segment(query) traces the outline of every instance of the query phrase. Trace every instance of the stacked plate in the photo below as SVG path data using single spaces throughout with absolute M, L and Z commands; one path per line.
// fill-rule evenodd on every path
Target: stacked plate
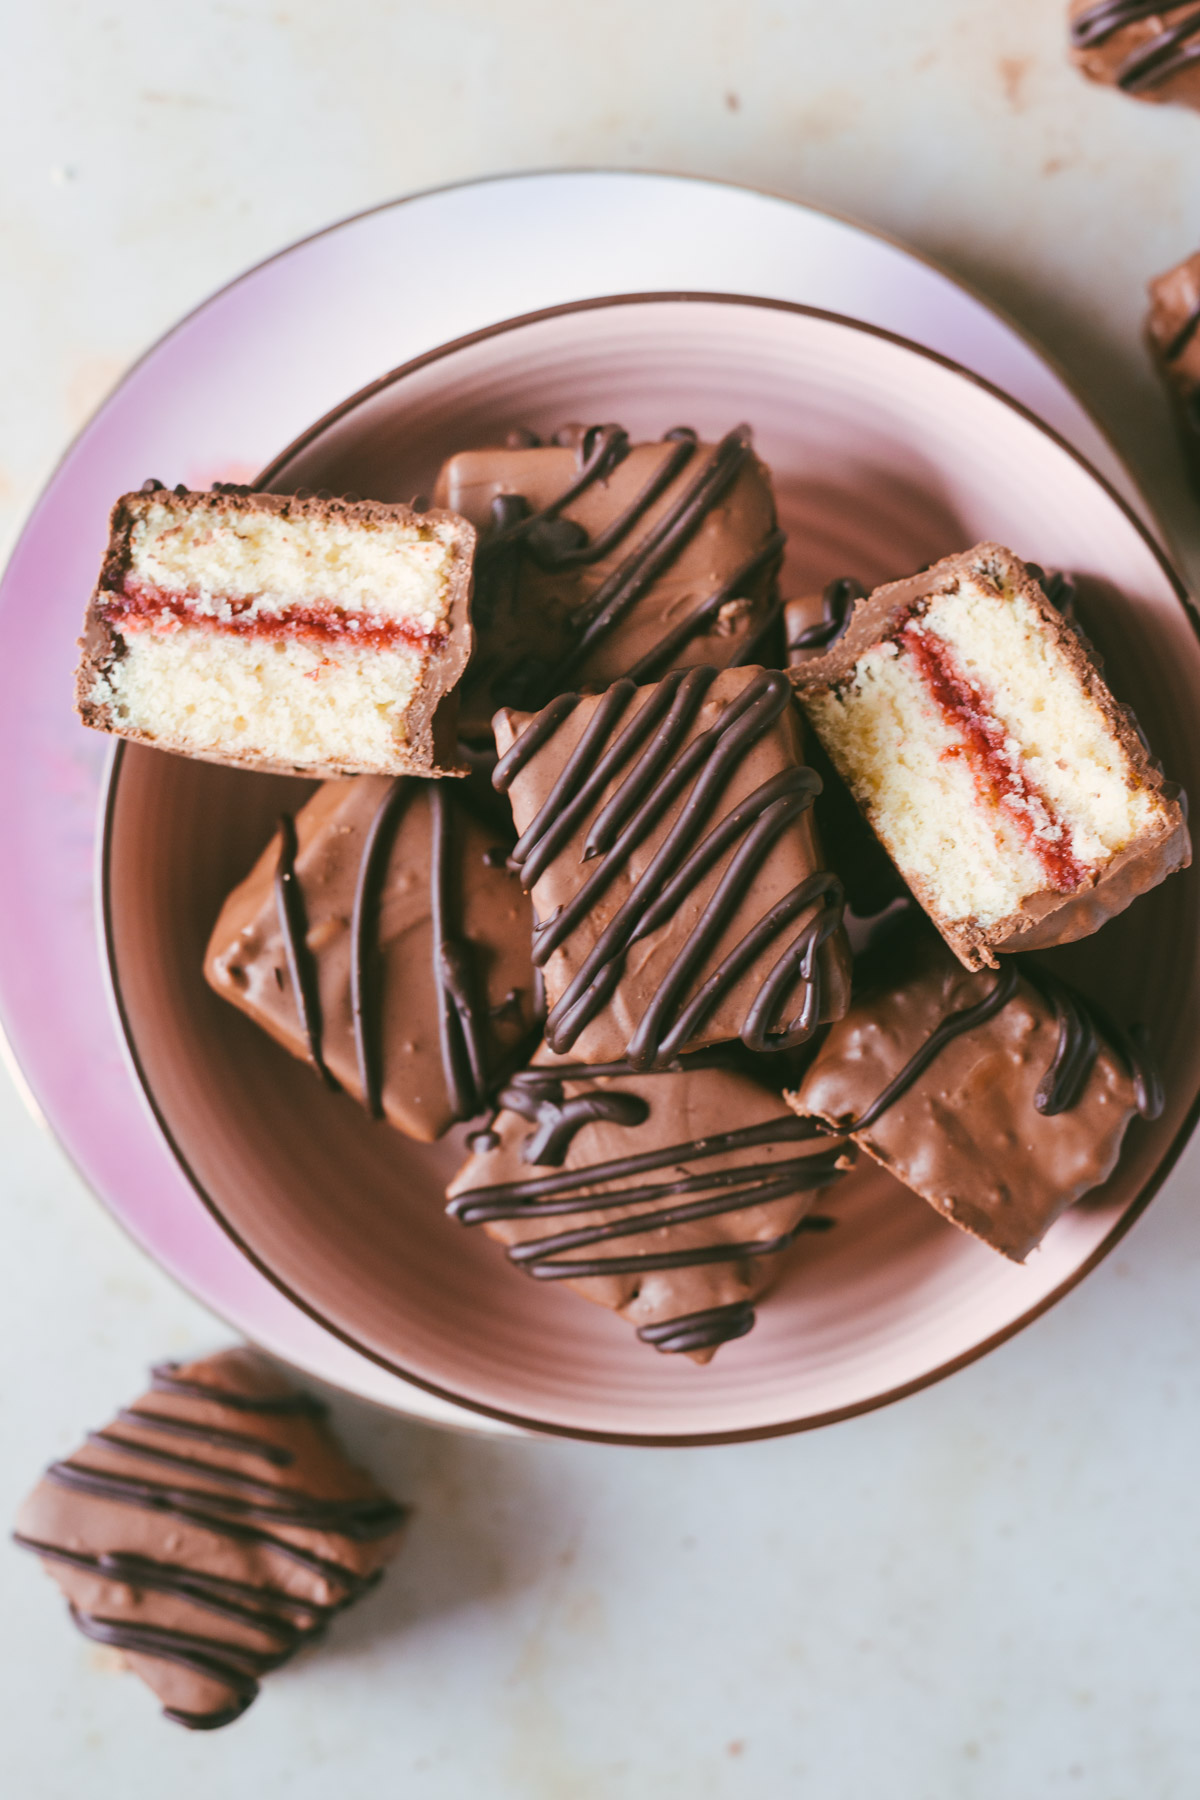
M 280 491 L 325 487 L 397 500 L 428 489 L 443 456 L 521 425 L 615 418 L 645 437 L 685 421 L 711 437 L 745 417 L 774 476 L 795 592 L 842 572 L 879 580 L 986 537 L 1087 577 L 1104 602 L 1088 625 L 1174 776 L 1200 790 L 1200 744 L 1188 698 L 1200 676 L 1200 641 L 1130 480 L 1085 410 L 1015 330 L 936 270 L 854 226 L 760 194 L 661 177 L 577 173 L 487 182 L 420 197 L 347 222 L 261 266 L 189 318 L 136 368 L 72 449 L 32 519 L 0 591 L 8 644 L 0 741 L 22 776 L 0 799 L 17 879 L 0 896 L 0 998 L 11 1048 L 34 1099 L 104 1201 L 163 1265 L 246 1335 L 317 1375 L 421 1417 L 499 1430 L 530 1428 L 630 1442 L 709 1442 L 795 1429 L 865 1409 L 930 1382 L 1015 1331 L 1093 1266 L 1156 1190 L 1191 1127 L 1200 1071 L 1188 1024 L 1200 997 L 1200 955 L 1188 884 L 1167 884 L 1107 929 L 1092 964 L 1152 1026 L 1168 1079 L 1168 1111 L 1138 1133 L 1113 1180 L 1063 1218 L 1025 1268 L 1013 1267 L 944 1225 L 878 1170 L 847 1180 L 838 1231 L 804 1245 L 750 1338 L 705 1367 L 648 1354 L 611 1316 L 516 1277 L 493 1246 L 444 1218 L 442 1191 L 459 1145 L 414 1146 L 329 1094 L 204 988 L 199 960 L 214 911 L 266 840 L 279 807 L 279 782 L 129 747 L 111 762 L 69 710 L 74 641 L 114 495 L 151 475 L 192 485 L 258 475 Z

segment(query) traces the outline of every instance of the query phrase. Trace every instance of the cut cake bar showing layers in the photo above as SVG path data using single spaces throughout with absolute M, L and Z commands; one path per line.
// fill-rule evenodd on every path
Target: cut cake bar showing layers
M 504 866 L 512 831 L 472 805 L 469 784 L 364 777 L 324 783 L 295 817 L 286 819 L 250 874 L 228 897 L 210 937 L 204 972 L 211 986 L 284 1046 L 408 1135 L 426 1142 L 483 1108 L 490 1085 L 525 1055 L 539 1002 L 529 958 L 532 909 L 517 880 Z
M 252 768 L 311 774 L 455 772 L 456 685 L 470 653 L 469 602 L 474 531 L 450 514 L 371 502 L 265 494 L 227 488 L 201 493 L 149 484 L 115 504 L 101 577 L 88 606 L 76 698 L 83 721 L 94 728 L 195 757 Z
M 15 1536 L 18 1546 L 38 1556 L 67 1599 L 75 1625 L 90 1640 L 111 1650 L 156 1693 L 168 1718 L 191 1729 L 212 1730 L 236 1720 L 256 1698 L 261 1678 L 321 1635 L 331 1619 L 371 1588 L 396 1549 L 407 1514 L 362 1470 L 351 1464 L 324 1425 L 320 1403 L 286 1385 L 263 1356 L 237 1348 L 183 1365 L 165 1363 L 154 1369 L 150 1389 L 70 1455 L 52 1464 L 20 1509 Z
M 845 1141 L 795 1116 L 747 1058 L 727 1050 L 704 1052 L 661 1072 L 638 1073 L 622 1062 L 588 1065 L 555 1056 L 543 1046 L 530 1066 L 500 1091 L 495 1116 L 469 1139 L 473 1154 L 449 1189 L 450 1213 L 466 1225 L 479 1225 L 505 1248 L 513 1265 L 537 1281 L 564 1282 L 585 1298 L 616 1310 L 652 1348 L 708 1362 L 720 1344 L 745 1335 L 755 1323 L 754 1303 L 774 1281 L 781 1253 L 803 1228 L 831 1222 L 810 1209 L 852 1159 Z
M 474 609 L 478 648 L 463 682 L 462 724 L 465 735 L 485 734 L 499 705 L 535 708 L 566 688 L 597 689 L 626 674 L 646 683 L 676 667 L 769 660 L 756 650 L 778 617 L 776 578 L 783 551 L 769 472 L 753 451 L 750 429 L 740 425 L 715 444 L 700 441 L 695 430 L 678 426 L 656 442 L 634 442 L 620 425 L 567 426 L 546 444 L 527 431 L 513 431 L 507 444 L 462 451 L 444 464 L 435 492 L 435 502 L 467 517 L 480 533 Z
M 1157 1078 L 1138 1043 L 1097 1016 L 1096 1009 L 1041 968 L 1007 957 L 999 974 L 966 971 L 922 920 L 920 930 L 902 929 L 864 961 L 865 978 L 845 1017 L 832 1027 L 789 1101 L 805 1120 L 816 1116 L 854 1141 L 953 1223 L 1016 1262 L 1025 1259 L 1060 1213 L 1111 1174 L 1134 1113 L 1155 1118 L 1163 1105 Z
M 1084 640 L 1061 616 L 1026 566 L 1001 545 L 983 544 L 859 601 L 845 636 L 826 654 L 790 670 L 809 721 L 911 890 L 968 969 L 995 964 L 997 951 L 1047 947 L 1087 935 L 1190 859 L 1190 842 L 1178 788 L 1164 781 L 1127 709 L 1115 703 Z

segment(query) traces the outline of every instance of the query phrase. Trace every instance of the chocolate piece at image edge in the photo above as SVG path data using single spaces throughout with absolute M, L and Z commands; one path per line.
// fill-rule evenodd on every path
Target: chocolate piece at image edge
M 1155 366 L 1166 389 L 1187 469 L 1195 494 L 1200 500 L 1200 251 L 1149 282 L 1150 306 L 1146 323 L 1147 340 Z
M 597 696 L 563 695 L 535 717 L 502 710 L 494 720 L 501 758 L 492 779 L 511 800 L 519 838 L 511 860 L 535 903 L 534 961 L 543 971 L 547 1002 L 546 1041 L 554 1051 L 588 1063 L 625 1059 L 638 1068 L 662 1067 L 690 1049 L 739 1037 L 752 1050 L 783 1050 L 807 1039 L 822 1021 L 841 1015 L 848 996 L 849 954 L 841 927 L 842 891 L 824 863 L 810 812 L 820 781 L 804 763 L 788 681 L 780 671 L 698 668 L 673 673 L 653 688 L 622 680 Z
M 1200 0 L 1165 6 L 1149 0 L 1070 0 L 1068 29 L 1072 61 L 1091 81 L 1114 87 L 1133 98 L 1154 103 L 1181 103 L 1200 108 Z
M 111 1648 L 157 1695 L 168 1718 L 192 1729 L 210 1730 L 234 1722 L 257 1697 L 260 1679 L 319 1636 L 334 1617 L 372 1588 L 396 1550 L 407 1513 L 366 1473 L 349 1462 L 324 1424 L 320 1404 L 290 1387 L 256 1351 L 235 1349 L 182 1365 L 165 1363 L 153 1371 L 150 1389 L 68 1457 L 52 1464 L 18 1511 L 15 1543 L 40 1558 L 68 1601 L 73 1621 L 86 1638 Z
M 769 661 L 763 645 L 778 628 L 777 578 L 785 537 L 778 528 L 769 472 L 753 451 L 750 427 L 738 425 L 717 444 L 702 443 L 689 427 L 674 427 L 658 442 L 634 443 L 619 424 L 567 427 L 544 445 L 527 433 L 513 433 L 507 445 L 463 451 L 444 464 L 434 493 L 438 504 L 466 517 L 480 532 L 473 611 L 478 646 L 462 683 L 461 726 L 465 738 L 490 736 L 491 717 L 501 704 L 534 709 L 567 688 L 595 689 L 627 674 L 644 684 L 677 667 Z
M 468 1139 L 473 1153 L 448 1190 L 450 1214 L 466 1225 L 479 1225 L 505 1248 L 514 1267 L 537 1281 L 564 1282 L 584 1298 L 613 1309 L 654 1349 L 707 1363 L 720 1345 L 747 1334 L 755 1323 L 755 1303 L 774 1282 L 781 1255 L 802 1232 L 832 1225 L 829 1215 L 812 1210 L 853 1160 L 846 1141 L 795 1115 L 763 1078 L 775 1072 L 775 1059 L 752 1057 L 729 1046 L 688 1057 L 664 1071 L 638 1073 L 622 1062 L 588 1065 L 555 1056 L 543 1046 L 530 1068 L 514 1077 L 498 1095 L 496 1112 Z
M 474 642 L 469 612 L 475 532 L 465 520 L 446 513 L 358 499 L 262 493 L 222 484 L 205 493 L 150 482 L 115 502 L 102 570 L 86 611 L 76 682 L 76 708 L 90 728 L 203 760 L 260 770 L 322 777 L 362 773 L 463 775 L 457 744 L 458 683 Z
M 1190 862 L 1191 850 L 1182 795 L 1154 760 L 1131 710 L 1112 698 L 1088 641 L 1060 610 L 1061 588 L 1036 565 L 1027 565 L 1001 545 L 985 543 L 941 560 L 920 574 L 887 584 L 856 604 L 847 629 L 826 653 L 795 663 L 789 671 L 807 718 L 908 886 L 966 967 L 995 966 L 998 952 L 1047 948 L 1089 935 L 1147 891 Z M 1013 751 L 1020 723 L 997 709 L 1029 703 L 1006 670 L 1007 688 L 988 689 L 987 645 L 970 668 L 961 649 L 941 638 L 938 611 L 961 600 L 991 609 L 1013 609 L 1021 657 L 1038 641 L 1040 678 L 1096 733 L 1119 777 L 1131 816 L 1128 840 L 1110 852 L 1101 844 L 1094 863 L 1075 855 L 1073 821 L 1061 802 L 1040 793 L 1037 777 Z M 1000 870 L 1015 892 L 999 916 L 950 910 L 940 891 L 952 881 L 975 881 L 969 857 L 1008 858 L 1020 860 Z M 902 757 L 879 733 L 899 729 L 891 721 L 901 698 L 910 709 Z M 896 679 L 912 663 L 912 691 L 891 698 L 882 678 Z M 1055 779 L 1066 779 L 1079 755 L 1072 740 L 1071 756 L 1055 763 Z M 921 764 L 918 725 L 934 746 Z M 1038 715 L 1042 736 L 1053 721 L 1044 708 Z
M 512 829 L 472 803 L 473 785 L 362 777 L 323 784 L 294 818 L 286 818 L 248 877 L 228 896 L 210 938 L 203 968 L 210 985 L 290 1051 L 408 1135 L 426 1142 L 483 1107 L 489 1086 L 523 1054 L 538 1015 L 539 997 L 528 954 L 533 912 L 515 877 L 504 866 Z
M 1062 1211 L 1110 1176 L 1134 1114 L 1155 1118 L 1164 1104 L 1158 1078 L 1142 1042 L 1104 1018 L 1097 1007 L 1037 965 L 1006 957 L 999 972 L 967 972 L 926 923 L 907 921 L 863 960 L 864 983 L 843 1019 L 832 1026 L 795 1091 L 786 1096 L 797 1112 L 845 1133 L 948 1220 L 1016 1262 L 1023 1261 Z

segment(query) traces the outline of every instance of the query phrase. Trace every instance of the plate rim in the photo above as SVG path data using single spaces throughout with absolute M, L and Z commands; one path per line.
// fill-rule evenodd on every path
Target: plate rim
M 753 1442 L 813 1430 L 878 1410 L 940 1382 L 998 1348 L 1056 1305 L 1106 1258 L 1150 1204 L 1177 1163 L 1200 1119 L 1200 1083 L 1180 1124 L 1149 1177 L 1093 1251 L 1062 1282 L 1009 1323 L 954 1358 L 894 1388 L 836 1409 L 785 1421 L 724 1431 L 679 1433 L 616 1432 L 535 1418 L 471 1398 L 415 1373 L 355 1338 L 273 1271 L 227 1219 L 190 1164 L 162 1112 L 142 1062 L 122 990 L 115 943 L 111 890 L 113 837 L 120 779 L 127 744 L 119 739 L 104 778 L 97 893 L 102 929 L 104 973 L 126 1051 L 142 1096 L 174 1160 L 213 1219 L 244 1257 L 292 1304 L 347 1347 L 394 1376 L 464 1411 L 536 1434 L 629 1447 L 684 1448 Z M 1028 407 L 956 360 L 888 329 L 804 303 L 732 292 L 664 290 L 595 297 L 523 313 L 464 335 L 412 358 L 357 390 L 300 433 L 259 475 L 251 488 L 260 490 L 303 448 L 349 412 L 411 374 L 472 345 L 554 318 L 619 306 L 693 303 L 744 306 L 801 315 L 888 342 L 969 382 L 1018 415 L 1068 455 L 1096 483 L 1134 529 L 1161 570 L 1195 637 L 1200 643 L 1200 613 L 1164 547 L 1126 499 L 1083 453 Z

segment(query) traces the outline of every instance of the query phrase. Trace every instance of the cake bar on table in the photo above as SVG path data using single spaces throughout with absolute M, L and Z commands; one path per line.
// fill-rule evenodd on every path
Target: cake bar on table
M 457 772 L 454 690 L 468 659 L 472 637 L 468 611 L 474 534 L 469 524 L 448 514 L 372 502 L 267 494 L 225 488 L 201 494 L 151 483 L 116 502 L 101 578 L 88 606 L 75 698 L 86 725 L 193 757 L 248 767 L 315 774 Z
M 1193 486 L 1200 497 L 1200 251 L 1149 283 L 1150 303 L 1146 332 L 1154 359 L 1169 396 Z
M 845 1141 L 796 1116 L 744 1055 L 739 1061 L 729 1050 L 702 1052 L 663 1072 L 636 1072 L 620 1062 L 591 1066 L 556 1057 L 543 1046 L 530 1067 L 502 1089 L 494 1116 L 470 1140 L 473 1155 L 450 1187 L 450 1213 L 466 1225 L 479 1225 L 503 1246 L 514 1266 L 539 1281 L 565 1281 L 583 1297 L 617 1311 L 649 1346 L 707 1363 L 720 1344 L 746 1334 L 755 1323 L 754 1302 L 772 1283 L 780 1254 L 807 1224 L 831 1222 L 810 1209 L 851 1160 Z
M 1138 99 L 1153 102 L 1179 102 L 1200 107 L 1200 0 L 1177 5 L 1154 4 L 1151 0 L 1071 0 L 1069 30 L 1073 61 L 1090 80 L 1115 87 Z
M 997 951 L 1047 947 L 1087 935 L 1190 859 L 1190 842 L 1179 793 L 1152 759 L 1130 713 L 1114 701 L 1085 642 L 1052 604 L 1032 570 L 1001 545 L 983 544 L 857 602 L 847 631 L 827 653 L 790 670 L 809 721 L 907 884 L 967 967 L 996 966 Z
M 624 674 L 646 683 L 677 667 L 770 660 L 757 650 L 778 616 L 776 578 L 783 551 L 768 471 L 753 452 L 750 429 L 740 425 L 716 444 L 701 442 L 693 430 L 679 426 L 657 442 L 634 443 L 620 425 L 568 426 L 547 444 L 520 430 L 505 445 L 464 451 L 446 462 L 434 493 L 438 504 L 467 517 L 480 533 L 474 608 L 478 648 L 463 683 L 463 730 L 486 736 L 492 715 L 501 704 L 535 708 L 564 689 L 603 687 Z
M 662 1067 L 690 1049 L 739 1037 L 753 1051 L 788 1049 L 845 1009 L 849 958 L 841 928 L 842 888 L 823 864 L 810 809 L 820 781 L 804 763 L 787 677 L 779 671 L 701 667 L 673 673 L 652 687 L 621 680 L 599 696 L 562 695 L 535 717 L 502 710 L 494 721 L 501 758 L 493 781 L 511 800 L 519 838 L 511 859 L 535 904 L 534 960 L 544 975 L 547 1005 L 546 1041 L 554 1052 L 591 1063 L 627 1059 L 637 1068 Z
M 85 1636 L 114 1650 L 160 1699 L 167 1717 L 192 1729 L 215 1729 L 238 1718 L 257 1696 L 260 1679 L 318 1636 L 335 1615 L 372 1587 L 397 1546 L 406 1514 L 368 1475 L 349 1462 L 323 1424 L 320 1404 L 290 1388 L 253 1350 L 233 1350 L 182 1366 L 167 1363 L 153 1372 L 151 1389 L 69 1457 L 52 1465 L 20 1509 L 15 1536 L 18 1545 L 40 1557 L 68 1601 L 74 1622 Z
M 966 971 L 923 921 L 919 930 L 903 929 L 868 955 L 874 968 L 843 1019 L 833 1025 L 789 1101 L 806 1121 L 815 1116 L 851 1139 L 957 1226 L 1014 1260 L 1022 1261 L 1063 1211 L 1113 1172 L 1131 1118 L 1158 1116 L 1163 1102 L 1153 1068 L 1134 1038 L 1099 1019 L 1095 1008 L 1040 967 L 1007 957 L 999 973 Z
M 512 829 L 473 807 L 468 784 L 364 777 L 323 784 L 293 820 L 286 817 L 249 876 L 229 895 L 212 933 L 204 969 L 211 985 L 288 1049 L 410 1136 L 427 1141 L 482 1108 L 490 1082 L 522 1056 L 540 1005 L 529 957 L 532 910 L 516 879 L 504 866 Z

